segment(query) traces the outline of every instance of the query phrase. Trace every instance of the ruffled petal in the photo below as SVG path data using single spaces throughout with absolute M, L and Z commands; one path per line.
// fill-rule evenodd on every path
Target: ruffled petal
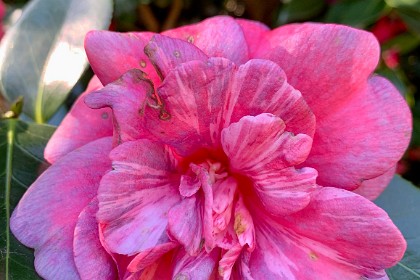
M 250 266 L 253 277 L 258 279 L 262 275 L 277 277 L 276 279 L 359 279 L 363 277 L 379 278 L 384 275 L 384 269 L 395 265 L 403 256 L 406 246 L 404 238 L 383 210 L 359 195 L 343 190 L 325 187 L 320 189 L 313 193 L 311 202 L 306 208 L 282 219 L 272 220 L 267 217 L 258 220 L 256 227 L 258 244 L 251 257 Z
M 157 72 L 162 78 L 167 76 L 170 71 L 175 68 L 179 64 L 194 60 L 205 61 L 208 59 L 207 55 L 198 48 L 191 44 L 185 41 L 164 36 L 156 34 L 147 45 L 145 48 L 145 52 L 156 68 Z
M 395 166 L 383 174 L 375 178 L 364 181 L 358 188 L 353 191 L 354 192 L 365 197 L 366 198 L 373 201 L 374 200 L 382 193 L 391 181 L 395 174 L 396 166 Z
M 217 263 L 220 257 L 220 250 L 216 248 L 209 253 L 204 250 L 197 256 L 191 256 L 183 250 L 180 250 L 173 260 L 173 275 L 172 279 L 183 279 L 206 280 L 217 280 Z
M 347 100 L 346 106 L 318 122 L 312 150 L 304 166 L 314 167 L 319 173 L 318 183 L 325 186 L 339 187 L 351 190 L 355 189 L 366 180 L 374 178 L 386 172 L 395 165 L 402 156 L 409 143 L 411 135 L 411 113 L 405 101 L 392 84 L 388 81 L 380 77 L 374 77 L 369 80 L 367 87 L 358 93 L 353 99 Z
M 174 169 L 173 159 L 169 151 L 162 146 L 146 140 L 125 142 L 116 148 L 110 153 L 113 169 L 103 177 L 98 191 L 99 209 L 97 216 L 98 222 L 102 224 L 104 239 L 108 247 L 112 252 L 120 254 L 131 255 L 150 249 L 158 245 L 169 241 L 166 231 L 168 221 L 167 212 L 181 199 L 178 192 L 179 178 Z
M 178 246 L 178 244 L 174 242 L 167 242 L 169 243 L 164 243 L 145 251 L 140 253 L 135 256 L 128 266 L 128 270 L 132 272 L 135 272 L 143 270 L 157 262 L 158 262 L 161 257 L 169 252 Z
M 222 147 L 229 159 L 231 169 L 248 176 L 257 175 L 268 169 L 280 170 L 284 168 L 297 165 L 305 161 L 311 149 L 312 143 L 312 139 L 308 136 L 304 134 L 292 135 L 294 134 L 285 131 L 286 126 L 282 119 L 271 114 L 261 114 L 257 116 L 245 116 L 238 122 L 232 124 L 222 131 Z
M 238 23 L 233 18 L 225 16 L 219 16 L 210 18 L 199 23 L 170 30 L 164 32 L 161 34 L 171 37 L 186 40 L 195 45 L 210 57 L 223 57 L 232 61 L 238 65 L 244 63 L 249 59 L 247 43 L 244 36 L 242 29 Z
M 10 224 L 13 234 L 25 245 L 35 249 L 35 268 L 40 275 L 47 279 L 78 279 L 79 277 L 73 258 L 73 235 L 79 215 L 82 211 L 96 195 L 100 180 L 104 173 L 112 167 L 108 156 L 111 146 L 111 138 L 101 138 L 71 152 L 44 172 L 27 191 L 14 211 Z
M 56 130 L 46 146 L 44 154 L 45 158 L 51 163 L 53 163 L 66 155 L 70 152 L 90 142 L 103 137 L 112 136 L 113 126 L 112 128 L 111 110 L 107 108 L 96 110 L 89 108 L 84 102 L 84 97 L 91 92 L 102 88 L 102 85 L 97 77 L 95 75 L 91 80 L 86 90 L 77 100 L 70 111 Z
M 135 33 L 119 33 L 107 31 L 91 31 L 86 35 L 85 42 L 85 49 L 92 69 L 104 85 L 106 85 L 116 80 L 127 71 L 133 69 L 139 69 L 146 73 L 148 77 L 156 86 L 160 84 L 160 79 L 148 57 L 144 52 L 144 48 L 154 34 L 149 32 Z
M 86 104 L 91 108 L 97 109 L 109 107 L 112 108 L 114 124 L 114 140 L 117 144 L 128 141 L 144 138 L 148 133 L 144 130 L 143 125 L 144 111 L 145 107 L 155 103 L 151 98 L 154 94 L 153 86 L 150 81 L 146 79 L 140 70 L 134 69 L 124 74 L 119 80 L 109 84 L 103 88 L 88 94 L 85 99 Z
M 98 224 L 96 220 L 96 213 L 98 209 L 98 203 L 97 199 L 94 199 L 86 206 L 79 216 L 75 229 L 73 242 L 74 252 L 74 260 L 81 279 L 110 279 L 108 280 L 116 279 L 118 274 L 115 265 L 114 261 L 102 245 L 99 238 Z
M 242 250 L 242 245 L 238 244 L 237 245 L 233 247 L 224 253 L 220 261 L 219 262 L 219 266 L 218 271 L 219 275 L 223 280 L 227 280 L 231 279 L 231 275 L 233 266 L 234 266 L 236 261 L 240 255 Z

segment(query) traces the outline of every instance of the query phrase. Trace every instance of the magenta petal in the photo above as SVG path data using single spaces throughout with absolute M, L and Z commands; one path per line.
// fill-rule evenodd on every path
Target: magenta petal
M 115 142 L 119 143 L 144 138 L 145 133 L 142 122 L 144 117 L 143 112 L 144 108 L 149 104 L 150 98 L 154 93 L 153 86 L 150 81 L 144 78 L 143 72 L 137 69 L 133 69 L 124 74 L 119 80 L 109 84 L 103 88 L 87 95 L 85 101 L 88 106 L 95 109 L 108 107 L 112 108 L 114 120 L 114 132 Z
M 300 91 L 316 116 L 318 121 L 335 110 L 339 110 L 356 92 L 362 90 L 368 77 L 376 67 L 379 59 L 379 45 L 373 34 L 341 25 L 307 23 L 286 25 L 267 33 L 265 39 L 261 40 L 260 47 L 254 57 L 268 59 L 277 63 L 285 72 L 291 85 Z
M 396 165 L 389 170 L 383 174 L 375 178 L 364 181 L 357 189 L 353 190 L 353 192 L 363 196 L 368 199 L 373 201 L 374 200 L 382 193 L 391 181 L 395 174 Z
M 234 62 L 238 65 L 244 63 L 249 59 L 248 54 L 248 47 L 241 27 L 233 18 L 224 16 L 216 16 L 218 17 L 213 17 L 196 24 L 166 31 L 162 34 L 171 37 L 186 40 L 195 45 L 210 57 L 224 57 Z
M 253 250 L 255 246 L 255 232 L 253 219 L 247 208 L 244 203 L 242 197 L 240 197 L 237 202 L 235 208 L 235 214 L 234 229 L 237 235 L 239 243 L 242 246 L 248 245 L 250 250 Z
M 92 109 L 85 105 L 84 98 L 87 94 L 95 90 L 102 88 L 102 85 L 95 75 L 91 80 L 86 90 L 77 100 L 70 111 L 66 116 L 49 141 L 44 152 L 45 158 L 51 163 L 53 163 L 75 149 L 80 147 L 90 142 L 103 137 L 112 136 L 112 128 L 111 110 L 107 108 L 96 110 Z
M 219 249 L 215 248 L 209 253 L 203 250 L 199 255 L 195 256 L 191 256 L 183 250 L 180 250 L 173 260 L 174 266 L 173 275 L 172 279 L 183 279 L 206 280 L 216 280 L 217 272 L 217 262 L 219 259 L 220 253 Z
M 70 279 L 78 279 L 79 277 L 73 258 L 73 235 L 79 215 L 82 211 L 96 195 L 100 180 L 104 173 L 112 167 L 108 158 L 108 154 L 111 149 L 111 138 L 102 138 L 73 151 L 56 163 L 43 173 L 27 191 L 14 211 L 11 220 L 11 229 L 16 238 L 28 247 L 35 248 L 35 268 L 40 275 L 47 279 L 58 279 L 64 275 Z
M 112 82 L 117 79 L 126 72 L 132 69 L 139 69 L 146 73 L 148 78 L 152 80 L 155 85 L 159 84 L 160 80 L 151 62 L 144 52 L 144 48 L 154 33 L 145 32 L 139 33 L 119 33 L 107 31 L 91 31 L 86 35 L 85 42 L 85 49 L 92 69 L 104 85 Z
M 129 264 L 127 269 L 132 272 L 136 272 L 144 269 L 152 265 L 156 262 L 165 254 L 169 252 L 178 246 L 178 244 L 174 242 L 167 242 L 169 243 L 164 243 L 145 251 L 140 253 L 135 256 L 133 260 Z
M 190 155 L 201 148 L 214 148 L 214 144 L 219 142 L 219 136 L 221 129 L 222 113 L 226 96 L 229 91 L 230 79 L 233 73 L 235 67 L 232 62 L 221 58 L 210 58 L 207 62 L 193 61 L 182 64 L 168 74 L 158 91 L 160 97 L 170 118 L 166 119 L 159 118 L 160 110 L 147 107 L 145 112 L 145 123 L 150 133 L 164 143 L 174 148 L 182 156 Z
M 236 21 L 241 27 L 245 37 L 246 42 L 248 46 L 248 50 L 250 58 L 251 57 L 255 57 L 255 53 L 261 44 L 261 41 L 265 39 L 264 38 L 265 34 L 270 31 L 269 27 L 260 22 L 243 19 L 237 18 Z
M 261 172 L 272 169 L 280 170 L 290 166 L 294 166 L 303 162 L 309 154 L 313 140 L 308 136 L 304 134 L 292 135 L 294 134 L 285 131 L 285 125 L 282 119 L 271 114 L 261 114 L 255 117 L 249 116 L 242 117 L 239 122 L 232 124 L 222 131 L 222 147 L 229 159 L 232 170 L 239 171 L 249 176 L 257 175 Z
M 325 186 L 339 187 L 351 190 L 357 188 L 363 181 L 374 178 L 385 173 L 396 164 L 403 154 L 409 142 L 411 134 L 411 113 L 405 101 L 392 84 L 383 78 L 377 76 L 370 79 L 366 88 L 357 93 L 352 100 L 347 100 L 346 105 L 340 110 L 330 114 L 317 123 L 317 128 L 311 153 L 304 165 L 314 167 L 319 173 L 318 183 Z
M 117 273 L 114 261 L 101 244 L 99 237 L 98 224 L 96 220 L 96 213 L 98 209 L 98 203 L 96 199 L 93 199 L 84 209 L 79 216 L 75 229 L 73 245 L 74 247 L 74 260 L 81 279 L 114 279 L 117 277 Z
M 264 113 L 270 113 L 279 117 L 286 123 L 287 131 L 297 134 L 301 133 L 306 134 L 312 137 L 315 131 L 315 118 L 313 114 L 303 98 L 300 92 L 288 84 L 284 71 L 275 63 L 267 60 L 253 59 L 238 68 L 233 79 L 231 87 L 231 92 L 226 101 L 228 104 L 224 114 L 225 123 L 224 127 L 228 126 L 230 123 L 237 122 L 243 117 L 247 115 L 255 116 Z
M 131 255 L 147 250 L 163 243 L 167 243 L 166 227 L 168 222 L 167 213 L 169 209 L 179 201 L 180 197 L 178 192 L 179 176 L 175 173 L 170 152 L 162 146 L 153 143 L 147 140 L 125 142 L 113 150 L 110 155 L 112 162 L 113 169 L 102 178 L 98 191 L 99 209 L 97 216 L 98 222 L 102 224 L 105 243 L 112 252 L 120 254 Z
M 150 41 L 145 48 L 145 52 L 156 68 L 158 72 L 162 77 L 166 77 L 168 73 L 178 65 L 186 62 L 194 60 L 205 61 L 208 59 L 207 55 L 198 48 L 191 44 L 185 41 L 164 36 L 156 34 Z
M 224 253 L 219 263 L 219 266 L 218 271 L 219 275 L 223 280 L 227 280 L 231 279 L 231 277 L 232 269 L 242 250 L 242 245 L 238 244 L 237 245 L 228 250 L 226 253 Z
M 184 199 L 170 210 L 168 214 L 168 232 L 171 238 L 179 242 L 191 256 L 195 256 L 202 250 L 203 240 L 202 203 L 195 195 Z

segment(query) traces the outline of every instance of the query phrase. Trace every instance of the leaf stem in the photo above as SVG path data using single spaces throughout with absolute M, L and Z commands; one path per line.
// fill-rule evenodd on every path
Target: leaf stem
M 415 276 L 419 277 L 420 279 L 420 274 L 419 274 L 415 271 L 409 267 L 408 267 L 400 262 L 396 264 L 402 267 L 407 270 Z
M 6 246 L 5 269 L 5 280 L 9 280 L 9 268 L 10 246 L 10 195 L 11 191 L 12 169 L 13 153 L 13 149 L 15 138 L 16 120 L 12 119 L 8 121 L 9 124 L 7 132 L 7 141 L 6 164 L 6 175 L 5 198 L 6 223 Z

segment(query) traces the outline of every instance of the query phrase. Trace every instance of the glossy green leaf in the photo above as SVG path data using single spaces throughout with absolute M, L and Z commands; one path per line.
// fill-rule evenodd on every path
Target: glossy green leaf
M 16 119 L 0 120 L 0 232 L 0 279 L 8 280 L 15 279 L 23 280 L 30 279 L 39 279 L 33 267 L 33 251 L 19 243 L 14 237 L 10 231 L 9 224 L 10 216 L 14 208 L 28 187 L 40 174 L 48 165 L 43 158 L 44 147 L 54 131 L 54 127 L 50 126 L 35 124 L 29 124 Z
M 3 39 L 0 50 L 0 84 L 2 91 L 10 101 L 20 96 L 24 96 L 24 113 L 33 118 L 40 123 L 47 121 L 64 101 L 67 95 L 87 66 L 87 59 L 84 51 L 83 44 L 85 35 L 89 30 L 106 28 L 109 24 L 112 14 L 112 0 L 32 0 L 26 7 L 19 21 L 10 29 Z
M 363 28 L 373 23 L 380 17 L 387 12 L 387 6 L 383 0 L 345 0 L 336 3 L 330 8 L 326 16 L 326 21 L 348 25 L 360 28 Z
M 287 2 L 282 6 L 277 19 L 277 25 L 282 25 L 289 22 L 308 20 L 318 15 L 322 12 L 325 7 L 325 1 L 321 0 L 292 0 Z
M 401 280 L 413 280 L 420 279 L 420 225 L 419 221 L 420 217 L 420 188 L 414 186 L 409 182 L 396 175 L 391 183 L 381 196 L 374 202 L 386 211 L 403 234 L 407 242 L 408 247 L 402 260 L 395 266 L 387 270 L 387 273 L 390 279 Z

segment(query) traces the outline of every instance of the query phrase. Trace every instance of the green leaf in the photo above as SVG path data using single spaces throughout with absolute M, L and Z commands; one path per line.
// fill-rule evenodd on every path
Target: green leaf
M 406 239 L 408 247 L 402 260 L 395 266 L 387 270 L 387 273 L 390 279 L 407 280 L 411 280 L 420 279 L 420 225 L 419 221 L 420 213 L 420 189 L 414 186 L 409 182 L 398 176 L 395 176 L 389 186 L 375 202 L 375 203 L 386 211 L 395 224 L 400 230 Z
M 418 36 L 420 36 L 420 7 L 416 7 L 415 9 L 401 8 L 400 8 L 396 10 L 398 14 L 403 20 L 406 24 L 410 30 Z
M 86 68 L 87 61 L 83 46 L 85 34 L 91 29 L 101 29 L 108 26 L 112 15 L 112 0 L 33 0 L 26 6 L 20 19 L 7 33 L 1 42 L 0 53 L 0 89 L 5 94 L 9 101 L 15 100 L 20 96 L 24 96 L 24 113 L 33 118 L 40 123 L 47 121 L 64 101 L 72 88 Z
M 326 22 L 331 22 L 349 25 L 360 28 L 364 28 L 370 24 L 374 23 L 376 20 L 388 11 L 386 4 L 383 0 L 346 0 L 335 3 L 329 10 L 326 16 Z
M 325 1 L 317 0 L 290 0 L 283 5 L 279 13 L 277 20 L 277 25 L 282 25 L 289 22 L 299 21 L 306 20 L 310 19 L 318 15 L 322 12 L 325 7 Z
M 413 9 L 411 8 L 417 9 L 415 8 L 419 9 L 420 7 L 420 0 L 385 0 L 385 1 L 390 7 L 397 8 L 406 8 Z
M 15 279 L 23 280 L 30 279 L 39 279 L 33 267 L 33 251 L 19 243 L 14 237 L 10 231 L 9 224 L 10 216 L 14 208 L 28 187 L 40 174 L 48 165 L 43 158 L 44 147 L 54 131 L 54 127 L 45 125 L 33 124 L 29 124 L 16 119 L 0 120 L 0 227 L 0 279 L 8 280 Z

